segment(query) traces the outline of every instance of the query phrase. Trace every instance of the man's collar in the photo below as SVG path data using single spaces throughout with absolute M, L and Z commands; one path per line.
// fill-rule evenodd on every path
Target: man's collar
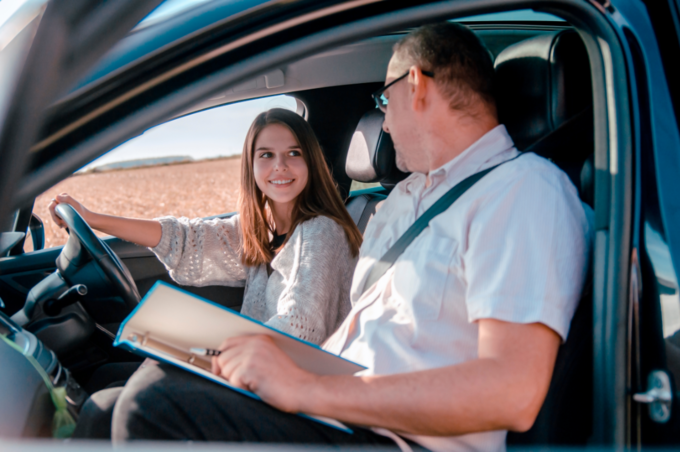
M 438 180 L 448 179 L 457 182 L 481 170 L 484 165 L 498 155 L 514 146 L 512 139 L 509 135 L 505 126 L 501 124 L 489 131 L 460 154 L 451 160 L 429 173 L 432 182 L 436 184 Z

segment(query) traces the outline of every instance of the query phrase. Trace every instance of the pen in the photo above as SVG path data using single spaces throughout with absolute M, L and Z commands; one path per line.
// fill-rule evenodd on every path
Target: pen
M 201 348 L 192 348 L 194 347 L 190 348 L 190 353 L 195 355 L 202 356 L 218 356 L 222 353 L 221 352 L 220 350 Z

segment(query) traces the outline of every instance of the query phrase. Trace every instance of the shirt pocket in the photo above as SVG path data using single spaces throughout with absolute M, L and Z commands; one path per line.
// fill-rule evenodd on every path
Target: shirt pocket
M 456 242 L 450 238 L 440 237 L 426 237 L 425 240 L 416 240 L 404 253 L 396 263 L 394 277 L 392 286 L 393 290 L 403 302 L 405 307 L 415 319 L 431 320 L 437 319 L 440 313 L 450 269 L 451 262 L 457 246 Z

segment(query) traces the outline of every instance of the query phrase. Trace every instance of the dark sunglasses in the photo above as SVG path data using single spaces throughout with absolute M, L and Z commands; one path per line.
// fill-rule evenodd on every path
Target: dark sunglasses
M 381 111 L 386 112 L 388 103 L 388 99 L 384 95 L 385 91 L 390 87 L 399 81 L 405 78 L 409 73 L 409 71 L 381 88 L 372 94 L 372 99 L 373 98 L 377 106 Z M 435 73 L 428 71 L 422 71 L 423 75 L 433 78 Z

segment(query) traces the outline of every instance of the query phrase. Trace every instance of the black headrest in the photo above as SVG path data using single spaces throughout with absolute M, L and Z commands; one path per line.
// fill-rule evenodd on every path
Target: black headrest
M 382 129 L 385 114 L 377 109 L 373 109 L 364 114 L 357 125 L 350 144 L 345 167 L 347 175 L 354 180 L 365 183 L 380 182 L 385 186 L 392 186 L 408 175 L 396 169 L 395 152 L 390 135 Z
M 585 161 L 580 172 L 580 196 L 583 201 L 592 207 L 594 207 L 594 176 L 595 172 L 594 163 L 594 155 L 590 155 Z
M 586 48 L 577 33 L 571 29 L 542 35 L 519 42 L 503 50 L 495 60 L 496 78 L 496 98 L 500 122 L 506 126 L 518 149 L 523 150 L 558 127 L 566 121 L 584 110 L 592 104 L 590 69 Z

